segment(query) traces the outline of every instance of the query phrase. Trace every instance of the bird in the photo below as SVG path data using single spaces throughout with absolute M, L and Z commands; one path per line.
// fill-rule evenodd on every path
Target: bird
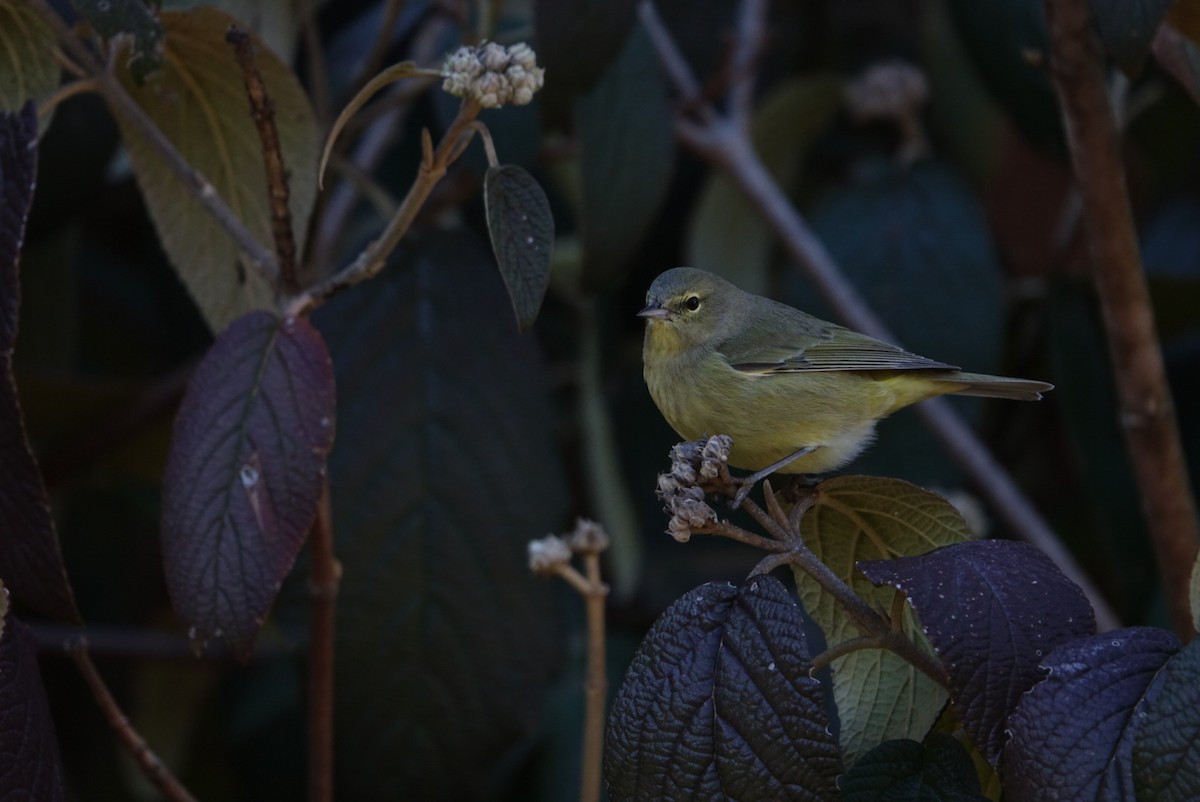
M 755 472 L 751 483 L 771 474 L 820 474 L 838 469 L 860 455 L 874 440 L 876 423 L 902 408 L 945 393 L 1033 401 L 1054 387 L 1046 382 L 967 372 L 816 317 L 782 303 L 744 291 L 717 275 L 696 268 L 678 267 L 662 272 L 649 287 L 644 308 L 637 314 L 646 321 L 643 349 L 643 376 L 656 406 L 677 433 L 689 441 L 724 433 L 733 439 L 727 462 L 733 467 Z

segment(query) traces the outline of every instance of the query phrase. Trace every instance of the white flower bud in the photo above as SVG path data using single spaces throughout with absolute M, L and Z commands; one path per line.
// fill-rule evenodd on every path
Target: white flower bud
M 508 51 L 502 46 L 493 42 L 488 42 L 480 50 L 480 59 L 484 67 L 489 71 L 498 73 L 502 72 L 509 66 L 510 60 Z

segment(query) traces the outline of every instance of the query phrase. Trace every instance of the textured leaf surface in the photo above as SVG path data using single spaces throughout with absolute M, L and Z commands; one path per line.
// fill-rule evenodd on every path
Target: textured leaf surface
M 5 588 L 0 587 L 0 732 L 0 800 L 38 800 L 42 802 L 57 802 L 66 798 L 64 781 L 56 734 L 37 662 L 37 644 L 29 629 L 9 614 Z
M 190 628 L 189 636 L 198 642 L 223 634 L 239 656 L 248 656 L 263 621 L 314 520 L 325 472 L 325 458 L 333 443 L 334 386 L 329 354 L 320 335 L 305 318 L 280 321 L 266 312 L 254 312 L 236 321 L 219 337 L 193 374 L 178 414 L 164 479 L 162 532 L 167 584 L 175 610 Z
M 941 733 L 933 733 L 922 743 L 911 740 L 893 740 L 884 742 L 867 753 L 847 773 L 841 783 L 843 802 L 987 802 L 981 791 L 977 773 L 968 751 L 954 737 Z
M 32 201 L 37 161 L 37 118 L 32 102 L 28 102 L 20 113 L 0 112 L 0 577 L 18 600 L 45 616 L 62 620 L 79 621 L 73 596 L 67 577 L 44 483 L 27 438 L 12 367 L 20 294 L 18 263 L 28 212 Z
M 339 799 L 486 799 L 490 772 L 506 754 L 525 749 L 556 665 L 554 584 L 531 576 L 526 564 L 526 542 L 561 527 L 567 500 L 555 444 L 547 384 L 535 341 L 517 334 L 501 281 L 483 245 L 462 231 L 439 233 L 401 251 L 401 257 L 376 279 L 329 302 L 315 316 L 333 351 L 339 390 L 339 441 L 330 466 L 338 556 L 345 572 L 338 603 L 337 727 Z
M 543 190 L 533 177 L 521 167 L 513 165 L 501 165 L 490 169 L 486 172 L 484 189 L 487 223 L 494 253 L 511 300 L 520 330 L 524 331 L 531 327 L 536 318 L 549 285 L 554 229 L 554 223 L 549 203 Z
M 593 288 L 618 283 L 630 267 L 630 258 L 648 232 L 666 193 L 673 166 L 675 140 L 665 80 L 651 42 L 640 26 L 634 28 L 622 51 L 589 94 L 578 102 L 578 122 L 581 151 L 584 264 L 584 282 Z
M 1164 665 L 1161 689 L 1145 705 L 1144 717 L 1135 736 L 1133 762 L 1138 802 L 1178 802 L 1200 799 L 1200 639 L 1194 639 Z
M 960 514 L 943 498 L 903 481 L 878 477 L 844 476 L 822 482 L 815 490 L 815 503 L 800 522 L 805 541 L 818 557 L 867 601 L 889 610 L 895 591 L 876 588 L 855 569 L 856 561 L 885 559 L 908 554 L 918 554 L 972 537 Z M 859 650 L 833 662 L 834 695 L 841 723 L 841 744 L 848 763 L 882 741 L 897 738 L 924 739 L 948 698 L 944 689 L 896 655 L 885 650 Z M 833 598 L 802 571 L 794 572 L 804 607 L 825 633 L 828 644 L 833 645 L 860 635 Z M 905 612 L 904 629 L 922 645 L 925 641 L 910 611 Z
M 606 733 L 606 775 L 612 800 L 833 800 L 838 798 L 835 781 L 841 769 L 837 746 L 829 732 L 823 693 L 818 682 L 809 676 L 810 664 L 800 609 L 780 582 L 770 577 L 757 577 L 739 589 L 727 583 L 707 583 L 685 594 L 660 617 L 641 644 L 613 704 Z
M 764 218 L 724 170 L 712 170 L 709 175 L 690 225 L 686 247 L 686 264 L 721 275 L 744 290 L 758 294 L 769 294 L 768 270 L 775 245 L 775 236 Z M 754 149 L 763 164 L 783 189 L 790 192 L 799 181 L 802 160 L 806 154 L 809 141 L 823 129 L 842 105 L 841 79 L 832 76 L 818 75 L 793 79 L 781 85 L 761 101 L 752 118 L 751 135 Z
M 1140 72 L 1148 56 L 1158 28 L 1172 4 L 1172 0 L 1090 0 L 1092 15 L 1104 47 L 1111 58 L 1125 73 L 1134 76 Z
M 165 66 L 138 87 L 129 71 L 118 71 L 130 94 L 191 165 L 204 175 L 255 238 L 269 250 L 273 249 L 270 210 L 260 141 L 250 114 L 242 74 L 224 37 L 234 18 L 212 8 L 198 7 L 189 11 L 163 11 L 162 20 L 166 34 Z M 215 333 L 246 312 L 271 306 L 273 291 L 255 267 L 239 260 L 239 248 L 151 148 L 118 114 L 133 168 L 166 253 Z M 283 160 L 289 177 L 290 206 L 296 242 L 303 242 L 315 195 L 318 146 L 315 119 L 305 93 L 290 68 L 256 39 L 256 62 L 274 106 Z
M 1041 664 L 1050 674 L 1023 696 L 1007 724 L 1011 738 L 1004 750 L 1003 777 L 1011 801 L 1053 799 L 1063 802 L 1117 802 L 1134 799 L 1132 763 L 1134 738 L 1150 695 L 1158 690 L 1157 678 L 1165 662 L 1180 648 L 1178 638 L 1163 630 L 1142 627 L 1104 633 L 1073 641 L 1054 650 Z
M 162 66 L 164 58 L 163 40 L 164 36 L 163 26 L 142 0 L 71 0 L 77 10 L 100 35 L 108 39 L 124 34 L 130 35 L 134 43 L 126 65 L 137 83 L 143 82 L 148 75 Z
M 40 100 L 51 94 L 59 85 L 60 67 L 54 55 L 57 41 L 53 31 L 33 10 L 25 0 L 0 0 L 0 66 L 0 112 L 18 110 L 29 100 Z
M 1044 676 L 1039 665 L 1052 648 L 1095 631 L 1094 613 L 1081 590 L 1068 580 L 1045 554 L 1027 544 L 1005 541 L 976 541 L 946 547 L 920 556 L 859 564 L 860 571 L 874 583 L 903 590 L 920 619 L 923 629 L 949 673 L 951 698 L 969 736 L 994 766 L 998 762 L 1005 739 L 1004 724 L 1022 696 Z

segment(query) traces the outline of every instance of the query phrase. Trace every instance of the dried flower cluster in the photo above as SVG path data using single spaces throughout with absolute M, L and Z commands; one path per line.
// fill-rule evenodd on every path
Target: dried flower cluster
M 903 61 L 887 61 L 871 67 L 846 87 L 845 92 L 846 107 L 857 120 L 892 119 L 911 115 L 929 99 L 929 86 L 923 72 L 917 67 Z
M 442 69 L 444 91 L 456 96 L 474 98 L 483 108 L 496 108 L 507 104 L 524 105 L 530 103 L 534 94 L 543 86 L 544 70 L 537 66 L 535 51 L 522 42 L 505 47 L 496 43 L 485 43 L 477 47 L 461 47 L 447 58 Z
M 679 444 L 671 450 L 671 471 L 658 476 L 657 493 L 671 517 L 667 531 L 677 542 L 688 542 L 693 529 L 701 528 L 718 520 L 717 514 L 705 500 L 705 492 L 701 485 L 705 481 L 717 478 L 727 461 L 732 441 L 728 436 L 718 435 L 706 440 Z

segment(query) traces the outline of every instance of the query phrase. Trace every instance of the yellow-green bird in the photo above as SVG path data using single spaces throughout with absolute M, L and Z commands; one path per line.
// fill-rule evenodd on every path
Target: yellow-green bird
M 808 474 L 834 470 L 855 458 L 872 442 L 876 422 L 905 406 L 946 393 L 1036 401 L 1053 386 L 1044 382 L 964 372 L 954 366 L 919 356 L 865 335 L 819 319 L 784 304 L 746 292 L 714 274 L 682 266 L 662 273 L 650 286 L 645 307 L 638 314 L 647 320 L 643 351 L 644 376 L 655 403 L 676 432 L 689 441 L 721 433 L 733 438 L 729 464 L 764 475 L 773 472 Z

